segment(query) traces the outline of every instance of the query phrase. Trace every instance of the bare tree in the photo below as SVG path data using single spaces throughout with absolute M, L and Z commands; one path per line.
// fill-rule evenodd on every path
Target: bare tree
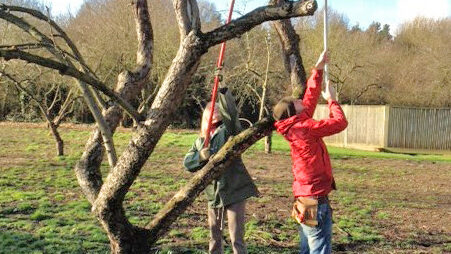
M 265 135 L 267 130 L 272 130 L 272 120 L 264 119 L 258 124 L 233 138 L 207 164 L 155 217 L 147 227 L 143 228 L 132 225 L 128 220 L 122 205 L 125 195 L 134 181 L 170 122 L 171 115 L 178 107 L 194 73 L 198 67 L 202 56 L 212 47 L 222 42 L 239 36 L 265 21 L 301 16 L 312 15 L 318 7 L 315 0 L 287 2 L 258 8 L 226 25 L 221 26 L 208 32 L 202 32 L 197 4 L 196 0 L 173 0 L 180 36 L 180 46 L 161 86 L 146 115 L 145 120 L 127 103 L 128 97 L 139 91 L 151 67 L 153 38 L 146 0 L 137 0 L 134 5 L 138 42 L 137 70 L 130 72 L 123 72 L 119 77 L 115 91 L 110 90 L 92 74 L 84 63 L 79 61 L 82 67 L 80 71 L 64 61 L 58 61 L 21 50 L 16 48 L 0 49 L 0 57 L 6 60 L 18 59 L 58 70 L 62 74 L 73 77 L 103 93 L 122 106 L 110 106 L 103 116 L 108 120 L 114 120 L 121 117 L 108 117 L 124 109 L 136 119 L 136 132 L 103 183 L 98 165 L 102 158 L 103 150 L 96 131 L 89 140 L 82 158 L 75 169 L 81 187 L 92 205 L 92 210 L 108 234 L 113 253 L 147 253 L 156 240 L 168 230 L 168 226 L 180 215 L 206 185 L 223 171 L 232 158 L 240 154 L 257 140 Z M 0 4 L 0 19 L 9 16 L 13 12 L 31 13 L 31 11 Z M 116 122 L 110 121 L 110 130 L 114 130 Z M 10 20 L 13 24 L 20 21 Z M 70 48 L 75 52 L 75 46 Z
M 41 97 L 26 87 L 29 84 L 36 86 L 35 82 L 38 77 L 34 80 L 24 79 L 26 80 L 19 80 L 3 70 L 0 70 L 0 78 L 5 77 L 14 83 L 16 87 L 30 97 L 33 102 L 37 105 L 51 132 L 51 133 L 55 140 L 56 144 L 56 156 L 64 156 L 64 142 L 58 130 L 58 128 L 63 120 L 72 112 L 74 103 L 77 98 L 71 89 L 66 95 L 63 95 L 61 84 L 55 84 Z M 57 109 L 57 113 L 52 113 Z

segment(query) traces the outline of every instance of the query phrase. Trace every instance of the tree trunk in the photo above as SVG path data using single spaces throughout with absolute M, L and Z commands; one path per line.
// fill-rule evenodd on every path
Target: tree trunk
M 6 103 L 8 96 L 8 89 L 5 89 L 5 91 L 1 104 L 1 110 L 0 119 L 3 119 L 6 115 L 5 109 Z
M 147 80 L 152 67 L 153 51 L 153 32 L 147 8 L 147 3 L 144 1 L 137 1 L 135 5 L 135 17 L 136 29 L 138 41 L 136 67 L 132 72 L 128 71 L 122 72 L 118 77 L 115 90 L 125 101 L 130 101 L 138 96 L 144 84 Z M 104 153 L 104 148 L 102 144 L 101 132 L 97 128 L 91 135 L 87 143 L 83 154 L 74 169 L 76 173 L 78 181 L 84 193 L 90 202 L 94 203 L 103 183 L 100 170 L 100 166 Z M 109 128 L 113 134 L 121 121 L 123 116 L 123 110 L 119 105 L 115 104 L 104 113 L 104 117 L 108 124 Z
M 269 135 L 265 137 L 265 153 L 270 154 L 272 151 L 272 132 L 268 134 Z
M 296 33 L 290 19 L 286 19 L 280 20 L 273 21 L 273 25 L 277 31 L 282 48 L 282 52 L 284 64 L 286 70 L 290 75 L 291 84 L 292 88 L 292 96 L 295 98 L 303 98 L 305 91 L 306 80 L 306 75 L 302 60 L 300 53 L 299 43 L 300 39 Z M 279 5 L 285 3 L 287 0 L 270 0 L 270 3 Z
M 101 112 L 101 110 L 94 97 L 94 95 L 88 86 L 83 82 L 77 81 L 83 94 L 83 96 L 96 122 L 97 126 L 100 130 L 103 143 L 105 147 L 108 160 L 110 167 L 115 167 L 117 160 L 117 156 L 113 140 L 113 134 Z
M 150 252 L 151 246 L 149 240 L 150 236 L 148 231 L 134 226 L 129 222 L 125 216 L 123 209 L 118 207 L 118 208 L 107 212 L 102 214 L 102 217 L 98 217 L 103 227 L 107 230 L 107 234 L 110 242 L 111 253 L 118 254 L 124 254 L 128 253 L 139 254 L 146 254 Z
M 185 39 L 177 55 L 159 92 L 148 113 L 148 118 L 142 125 L 138 126 L 136 134 L 132 138 L 129 145 L 120 157 L 116 166 L 109 174 L 101 188 L 96 201 L 93 206 L 93 210 L 108 233 L 119 238 L 121 235 L 122 221 L 116 219 L 108 214 L 120 214 L 124 217 L 122 207 L 122 202 L 129 188 L 139 174 L 142 167 L 152 152 L 155 146 L 169 124 L 172 113 L 176 110 L 182 99 L 181 95 L 191 81 L 192 74 L 194 73 L 200 61 L 200 56 L 205 52 L 199 50 L 198 40 L 194 34 L 190 34 Z
M 49 126 L 52 134 L 56 142 L 57 156 L 64 156 L 64 143 L 57 129 L 57 125 L 56 127 L 51 121 L 48 121 Z

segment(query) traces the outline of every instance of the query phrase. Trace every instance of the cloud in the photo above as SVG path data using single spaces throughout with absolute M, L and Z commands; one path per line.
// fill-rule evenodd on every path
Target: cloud
M 405 22 L 410 21 L 419 16 L 437 19 L 446 17 L 450 16 L 450 0 L 430 0 L 426 1 L 422 0 L 398 0 L 397 5 L 397 11 L 396 19 L 389 22 L 392 31 L 396 34 L 398 29 L 401 24 Z
M 422 16 L 432 18 L 441 18 L 449 16 L 450 0 L 430 0 L 426 1 L 422 0 L 398 0 L 398 17 L 400 20 L 402 22 L 411 20 L 418 16 Z
M 57 15 L 64 14 L 68 12 L 71 12 L 72 14 L 76 14 L 81 5 L 84 1 L 85 0 L 41 0 L 41 2 L 45 4 L 47 6 L 51 7 L 52 16 L 53 15 Z

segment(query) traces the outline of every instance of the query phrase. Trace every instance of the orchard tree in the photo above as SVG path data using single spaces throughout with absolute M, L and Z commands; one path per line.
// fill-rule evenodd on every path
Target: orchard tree
M 171 116 L 181 104 L 182 98 L 199 66 L 201 58 L 211 47 L 241 35 L 265 21 L 312 15 L 318 7 L 316 1 L 284 1 L 258 8 L 228 24 L 217 27 L 207 32 L 202 31 L 197 0 L 172 0 L 179 31 L 180 43 L 178 50 L 152 103 L 144 114 L 140 114 L 129 102 L 138 96 L 152 69 L 153 49 L 153 36 L 147 1 L 138 0 L 133 2 L 138 45 L 136 65 L 133 71 L 124 71 L 118 76 L 115 89 L 111 90 L 97 77 L 67 34 L 52 20 L 38 11 L 22 7 L 0 4 L 0 18 L 14 24 L 32 37 L 35 46 L 31 49 L 14 45 L 0 49 L 0 57 L 6 61 L 19 60 L 58 70 L 62 75 L 71 76 L 80 88 L 96 120 L 98 128 L 93 132 L 87 143 L 83 154 L 75 169 L 80 186 L 92 206 L 92 212 L 96 216 L 107 233 L 113 253 L 148 253 L 151 247 L 168 229 L 171 224 L 212 180 L 220 175 L 233 159 L 273 129 L 273 120 L 266 118 L 228 141 L 223 147 L 154 217 L 146 227 L 138 227 L 130 223 L 125 214 L 123 203 L 126 194 L 166 129 L 171 122 Z M 111 136 L 121 119 L 123 110 L 135 121 L 136 129 L 127 147 L 116 162 L 114 146 Z M 29 23 L 22 15 L 46 22 L 51 28 L 51 34 L 47 34 Z M 290 72 L 297 71 L 298 86 L 304 85 L 305 73 L 298 71 L 303 62 L 292 58 Z M 103 182 L 100 167 L 104 153 L 109 156 L 110 168 L 109 174 Z M 102 110 L 98 92 L 102 93 L 110 99 Z
M 7 72 L 4 67 L 0 71 L 0 79 L 5 78 L 14 84 L 18 90 L 19 90 L 29 97 L 32 103 L 36 105 L 41 113 L 42 117 L 46 122 L 55 141 L 56 145 L 56 156 L 64 156 L 64 142 L 58 130 L 59 126 L 66 117 L 73 112 L 74 103 L 77 97 L 74 91 L 72 89 L 65 93 L 65 86 L 62 84 L 55 83 L 48 89 L 42 92 L 35 92 L 33 88 L 39 87 L 38 83 L 42 82 L 39 75 L 33 78 L 28 78 L 20 80 Z

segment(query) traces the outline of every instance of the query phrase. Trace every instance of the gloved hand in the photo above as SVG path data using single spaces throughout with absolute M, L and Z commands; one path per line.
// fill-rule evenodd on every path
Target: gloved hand
M 200 161 L 207 161 L 210 157 L 211 156 L 210 152 L 209 147 L 205 147 L 201 149 L 200 152 Z

